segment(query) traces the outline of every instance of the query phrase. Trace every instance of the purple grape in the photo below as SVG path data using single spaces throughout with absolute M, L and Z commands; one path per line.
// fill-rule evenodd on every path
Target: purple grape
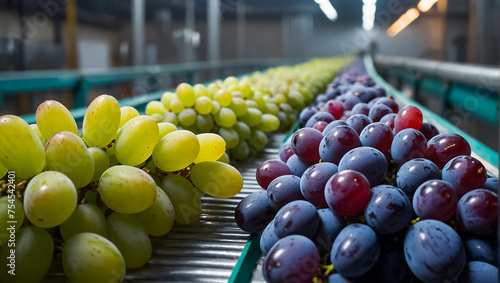
M 319 111 L 314 108 L 315 107 L 309 106 L 303 109 L 300 114 L 299 119 L 302 125 L 305 125 L 309 119 L 310 118 Z
M 381 250 L 378 260 L 372 268 L 359 279 L 365 279 L 359 282 L 389 283 L 402 283 L 407 271 L 407 266 L 405 261 L 403 245 L 401 242 L 396 242 L 390 238 L 379 239 Z
M 263 189 L 267 189 L 268 185 L 276 178 L 283 175 L 290 175 L 293 173 L 287 165 L 287 164 L 280 160 L 269 160 L 264 162 L 257 168 L 256 173 L 256 179 L 258 183 Z
M 344 125 L 347 126 L 347 123 L 344 121 L 340 120 L 336 120 L 329 123 L 322 132 L 322 133 L 324 136 L 332 129 L 338 126 Z
M 482 189 L 478 189 L 469 192 L 462 196 L 458 202 L 456 214 L 457 216 L 457 223 L 461 229 L 467 232 L 478 235 L 484 235 L 497 231 L 498 213 L 498 199 L 496 194 L 490 191 Z
M 311 240 L 301 235 L 292 235 L 281 239 L 273 246 L 264 259 L 262 271 L 265 280 L 270 283 L 281 282 L 287 282 L 308 283 L 312 282 L 313 278 L 316 274 L 320 263 L 318 250 Z
M 498 194 L 498 178 L 487 178 L 487 179 L 483 188 L 491 191 Z
M 396 179 L 398 187 L 402 189 L 405 194 L 412 197 L 419 186 L 426 181 L 434 179 L 440 179 L 440 172 L 438 167 L 431 161 L 426 159 L 421 158 L 417 158 L 409 161 L 403 164 L 399 169 L 397 173 L 397 179 Z
M 427 142 L 424 136 L 418 131 L 414 129 L 409 128 L 402 130 L 394 136 L 390 152 L 392 157 L 396 164 L 401 165 L 408 161 L 412 159 L 419 158 L 424 158 L 426 154 L 427 146 Z
M 321 141 L 319 149 L 321 160 L 327 162 L 338 164 L 345 153 L 354 148 L 361 146 L 361 143 L 358 135 L 355 130 L 348 126 L 337 126 L 328 132 Z
M 342 103 L 345 111 L 350 110 L 356 105 L 356 104 L 361 102 L 360 98 L 356 95 L 352 93 L 348 93 L 341 97 L 340 95 L 338 98 Z
M 235 220 L 238 226 L 243 230 L 251 233 L 260 231 L 264 229 L 268 223 L 272 220 L 276 213 L 276 212 L 269 203 L 267 197 L 267 192 L 264 190 L 259 190 L 259 191 L 252 193 L 244 198 L 238 205 L 235 210 Z
M 377 103 L 371 107 L 369 113 L 368 117 L 374 122 L 378 122 L 382 119 L 381 118 L 388 114 L 393 113 L 392 109 L 388 106 L 384 104 L 378 103 Z
M 399 111 L 399 107 L 397 103 L 396 103 L 394 99 L 387 97 L 383 97 L 379 99 L 378 99 L 375 104 L 383 104 L 387 106 L 391 109 L 393 113 L 397 113 Z
M 458 279 L 458 283 L 463 283 L 482 282 L 486 283 L 487 282 L 499 282 L 498 275 L 498 268 L 488 263 L 483 262 L 479 261 L 472 261 L 467 263 L 463 272 Z
M 283 145 L 280 150 L 279 154 L 280 158 L 280 160 L 286 163 L 289 158 L 294 154 L 291 144 L 290 139 L 288 139 Z
M 372 120 L 365 115 L 361 114 L 354 114 L 354 116 L 351 112 L 351 116 L 347 119 L 346 123 L 351 127 L 357 131 L 358 135 L 359 135 L 365 127 L 372 123 Z
M 469 143 L 462 136 L 452 133 L 446 134 L 441 134 L 434 137 L 428 141 L 427 148 L 427 154 L 428 158 L 436 164 L 439 168 L 443 168 L 449 161 L 455 157 L 462 155 L 471 155 L 471 149 Z
M 364 128 L 360 135 L 360 140 L 362 145 L 365 146 L 372 147 L 377 149 L 384 154 L 389 152 L 392 142 L 393 138 L 393 134 L 392 129 L 388 126 L 380 122 L 372 123 Z
M 325 193 L 324 195 L 325 186 L 327 182 L 332 176 L 338 172 L 338 166 L 332 163 L 326 162 L 322 162 L 311 166 L 306 170 L 300 179 L 300 190 L 305 199 L 311 203 L 316 206 L 326 206 Z
M 331 209 L 327 208 L 317 210 L 320 218 L 320 223 L 316 235 L 312 238 L 320 250 L 326 252 L 330 252 L 332 247 L 333 243 L 338 235 L 345 226 L 346 225 L 345 221 L 343 217 L 334 213 Z
M 458 198 L 470 191 L 481 188 L 483 187 L 487 179 L 487 173 L 485 168 L 481 162 L 473 157 L 466 155 L 458 156 L 449 161 L 442 169 L 442 179 L 450 183 L 454 187 L 457 192 Z
M 321 94 L 317 96 L 316 99 L 316 103 L 318 104 L 322 102 L 324 103 L 324 102 L 328 101 L 328 97 L 324 94 Z
M 282 207 L 275 216 L 275 233 L 278 238 L 282 238 L 289 235 L 295 235 L 293 234 L 302 235 L 311 238 L 316 234 L 320 220 L 319 215 L 315 207 L 309 202 L 302 200 L 297 200 L 289 203 Z
M 356 223 L 346 226 L 339 234 L 333 243 L 331 254 L 331 261 L 335 268 L 342 276 L 349 277 L 354 277 L 361 276 L 373 267 L 378 259 L 380 252 L 380 246 L 375 232 L 368 226 L 363 224 Z
M 424 282 L 451 282 L 459 276 L 464 268 L 466 259 L 465 250 L 461 239 L 457 232 L 444 223 L 436 220 L 422 220 L 411 226 L 407 232 L 404 241 L 405 258 L 408 265 L 414 275 Z
M 269 185 L 267 189 L 267 194 L 268 200 L 271 206 L 276 210 L 278 210 L 285 205 L 290 202 L 296 200 L 304 200 L 300 187 L 300 183 L 301 179 L 294 175 L 283 175 L 273 180 Z
M 274 218 L 266 227 L 262 233 L 260 240 L 260 248 L 263 254 L 266 255 L 269 251 L 279 239 L 276 235 L 274 231 Z
M 381 234 L 390 234 L 395 233 L 403 228 L 410 222 L 412 214 L 411 202 L 403 191 L 396 187 L 388 185 L 379 185 L 371 189 L 369 201 L 364 213 L 366 222 L 372 229 Z
M 413 208 L 415 212 L 420 219 L 435 219 L 443 222 L 449 219 L 455 212 L 457 207 L 458 199 L 456 192 L 450 184 L 441 180 L 428 180 L 418 187 L 413 198 Z
M 311 166 L 317 163 L 313 161 L 305 161 L 300 159 L 297 155 L 293 154 L 288 160 L 286 164 L 289 168 L 290 169 L 292 174 L 296 176 L 301 177 L 306 170 Z
M 334 116 L 331 114 L 327 112 L 322 112 L 322 111 L 316 113 L 308 119 L 308 120 L 305 125 L 306 128 L 312 128 L 316 122 L 320 121 L 324 121 L 329 123 L 335 120 Z
M 358 114 L 362 114 L 368 116 L 370 109 L 370 107 L 365 103 L 358 103 L 352 108 L 351 113 L 353 115 Z
M 421 128 L 418 130 L 426 137 L 427 141 L 431 140 L 433 137 L 439 135 L 439 130 L 432 124 L 427 122 L 423 122 Z
M 301 160 L 308 161 L 317 161 L 320 159 L 319 152 L 319 145 L 323 137 L 322 133 L 316 129 L 310 128 L 303 128 L 298 130 L 292 135 L 291 142 L 292 148 L 294 152 Z
M 369 181 L 371 187 L 375 186 L 383 182 L 387 173 L 388 165 L 387 160 L 385 156 L 378 150 L 374 148 L 370 147 L 358 147 L 351 150 L 345 154 L 339 162 L 338 171 L 348 170 L 352 170 L 362 173 Z
M 390 127 L 393 130 L 395 126 L 395 118 L 397 114 L 393 113 L 391 113 L 382 117 L 379 122 L 383 123 Z

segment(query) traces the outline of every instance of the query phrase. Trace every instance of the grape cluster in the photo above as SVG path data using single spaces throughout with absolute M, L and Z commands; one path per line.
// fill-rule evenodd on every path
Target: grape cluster
M 260 249 L 265 256 L 262 268 L 264 279 L 269 282 L 417 282 L 451 282 L 457 279 L 461 282 L 497 282 L 496 234 L 498 217 L 497 178 L 488 178 L 486 170 L 479 160 L 471 156 L 470 146 L 464 138 L 456 134 L 440 134 L 434 125 L 424 122 L 422 112 L 415 105 L 402 108 L 367 76 L 363 65 L 358 61 L 345 69 L 328 87 L 325 93 L 317 96 L 315 105 L 307 107 L 300 113 L 300 120 L 304 128 L 299 129 L 288 138 L 280 150 L 280 159 L 264 161 L 256 170 L 256 180 L 263 189 L 253 193 L 241 201 L 235 211 L 235 219 L 240 228 L 249 232 L 263 231 L 260 240 Z

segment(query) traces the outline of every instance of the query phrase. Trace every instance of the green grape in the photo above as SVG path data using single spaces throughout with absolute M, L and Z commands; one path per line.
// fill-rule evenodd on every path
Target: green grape
M 239 120 L 245 123 L 249 126 L 251 127 L 256 126 L 261 122 L 262 117 L 262 113 L 259 109 L 253 108 L 248 108 L 246 114 L 240 117 L 239 116 Z
M 17 231 L 15 241 L 15 248 L 12 242 L 3 246 L 0 248 L 0 266 L 2 266 L 2 272 L 0 272 L 0 282 L 23 283 L 40 282 L 47 272 L 52 262 L 54 249 L 54 245 L 51 235 L 44 229 L 33 226 L 26 226 Z M 15 276 L 8 272 L 13 266 L 15 270 Z M 14 263 L 10 257 L 15 256 L 15 265 L 9 265 Z M 15 254 L 11 254 L 11 250 L 15 250 Z
M 190 165 L 196 158 L 200 150 L 200 145 L 196 135 L 189 131 L 185 130 L 179 130 L 168 134 L 159 141 L 153 151 L 153 160 L 158 168 L 167 172 L 171 172 L 183 169 Z
M 124 165 L 118 165 L 107 169 L 101 176 L 99 183 L 98 191 L 104 203 L 113 210 L 122 213 L 129 214 L 141 212 L 153 204 L 156 197 L 156 184 L 149 174 L 138 168 Z
M 292 125 L 297 121 L 297 115 L 295 114 L 289 113 L 291 114 L 286 114 L 289 122 L 290 122 L 291 126 Z
M 118 165 L 119 163 L 116 157 L 115 152 L 115 143 L 113 143 L 112 146 L 106 149 L 106 153 L 108 157 L 110 162 L 110 166 Z
M 1 162 L 0 164 L 0 179 L 4 177 L 7 174 L 8 170 Z
M 215 101 L 219 102 L 219 103 L 221 107 L 225 107 L 229 106 L 232 100 L 232 96 L 231 93 L 223 89 L 221 89 L 215 93 L 214 98 Z
M 302 109 L 304 106 L 304 98 L 302 94 L 300 92 L 296 91 L 291 91 L 288 95 L 288 104 L 294 108 L 298 109 Z
M 136 166 L 147 160 L 151 155 L 156 144 L 159 138 L 159 129 L 155 120 L 149 116 L 141 115 L 130 120 L 121 128 L 116 137 L 115 150 L 115 154 L 118 161 L 123 165 Z
M 233 96 L 233 100 L 235 98 L 242 98 L 240 99 L 244 100 L 244 96 L 242 92 L 239 90 L 234 90 L 236 91 L 231 91 L 231 95 Z
M 197 114 L 195 110 L 191 108 L 187 108 L 180 112 L 178 116 L 179 122 L 182 126 L 188 127 L 193 125 L 196 121 L 196 116 Z
M 278 117 L 280 124 L 280 130 L 282 130 L 284 131 L 290 128 L 291 126 L 290 121 L 289 121 L 286 113 L 282 112 L 280 112 L 278 116 Z
M 230 76 L 226 78 L 223 83 L 223 87 L 226 88 L 227 88 L 233 85 L 239 86 L 239 81 L 236 77 L 232 76 Z
M 1 151 L 0 158 L 0 162 L 7 168 L 16 172 L 16 177 L 27 179 L 41 172 L 45 166 L 45 154 L 44 147 L 37 135 L 29 125 L 22 119 L 13 115 L 5 115 L 0 117 L 0 147 Z
M 107 146 L 115 137 L 120 124 L 121 114 L 120 106 L 114 97 L 107 95 L 101 95 L 94 99 L 89 106 L 86 111 L 83 122 L 83 135 L 86 144 L 90 147 L 96 147 L 103 148 Z
M 200 146 L 200 150 L 197 158 L 192 162 L 196 164 L 205 161 L 214 161 L 218 159 L 222 156 L 226 149 L 226 143 L 222 137 L 216 134 L 210 133 L 205 133 L 197 135 Z
M 195 107 L 195 110 L 200 114 L 208 114 L 212 112 L 213 106 L 212 100 L 208 97 L 204 96 L 202 96 L 196 99 Z
M 246 100 L 245 103 L 246 101 L 247 108 L 258 108 L 258 106 L 257 102 L 256 102 L 253 100 Z
M 100 235 L 92 233 L 81 233 L 74 236 L 63 246 L 62 259 L 64 271 L 71 282 L 80 283 L 86 283 L 90 282 L 101 283 L 107 283 L 122 282 L 125 276 L 126 268 L 124 259 L 118 248 L 111 241 Z
M 105 151 L 99 148 L 93 147 L 87 149 L 90 153 L 93 159 L 94 165 L 95 171 L 94 169 L 94 174 L 92 178 L 92 182 L 97 182 L 104 171 L 108 169 L 111 166 L 109 158 Z
M 258 92 L 257 92 L 255 93 L 254 94 L 253 99 L 257 104 L 258 108 L 261 109 L 265 108 L 266 101 L 264 99 L 262 94 Z
M 226 148 L 229 149 L 233 148 L 237 146 L 240 140 L 239 139 L 238 133 L 233 129 L 232 128 L 228 128 L 220 127 L 218 131 L 218 134 L 225 140 L 226 144 Z
M 204 192 L 215 197 L 222 198 L 229 198 L 239 193 L 243 186 L 243 180 L 241 175 L 237 169 L 230 165 L 225 163 L 214 161 L 206 161 L 195 165 L 191 170 L 191 180 L 195 186 Z
M 38 106 L 36 113 L 36 120 L 38 127 L 44 138 L 48 140 L 55 134 L 59 132 L 66 131 L 78 134 L 78 130 L 77 125 L 75 120 L 68 109 L 62 104 L 56 101 L 52 100 L 47 100 Z
M 230 149 L 231 156 L 232 156 L 239 160 L 243 160 L 247 159 L 250 155 L 250 150 L 249 146 L 247 142 L 243 140 L 234 148 Z
M 287 103 L 287 99 L 285 95 L 280 93 L 279 93 L 274 96 L 275 102 L 277 104 Z
M 265 133 L 259 130 L 252 130 L 250 139 L 248 141 L 249 145 L 253 147 L 258 151 L 264 147 L 267 144 L 268 140 L 268 139 Z
M 178 97 L 178 99 L 182 101 L 183 105 L 187 107 L 192 107 L 195 103 L 196 99 L 196 95 L 191 85 L 186 83 L 182 83 L 178 85 L 176 89 L 176 93 Z
M 168 122 L 174 125 L 175 126 L 177 126 L 179 121 L 176 114 L 172 112 L 167 112 L 164 117 L 163 122 Z
M 206 133 L 211 131 L 212 130 L 214 126 L 214 122 L 212 116 L 213 115 L 197 115 L 197 119 L 196 126 L 198 130 L 202 133 Z
M 284 113 L 288 114 L 293 112 L 293 109 L 289 104 L 285 103 L 281 103 L 280 102 L 279 107 Z
M 97 199 L 98 193 L 96 191 L 92 190 L 88 190 L 87 192 L 86 190 L 84 197 L 86 201 L 86 203 L 91 204 L 97 206 Z
M 195 84 L 193 87 L 194 93 L 195 91 L 196 98 L 203 97 L 207 97 L 210 99 L 214 98 L 213 97 L 213 93 L 211 96 L 211 94 L 206 87 L 202 84 Z
M 280 125 L 280 120 L 275 115 L 271 114 L 263 114 L 261 123 L 257 126 L 257 129 L 264 132 L 270 132 L 274 131 L 278 129 Z
M 224 127 L 230 128 L 231 127 L 236 123 L 237 119 L 235 114 L 231 109 L 224 107 L 223 107 L 218 113 L 214 115 L 214 119 L 217 125 Z
M 115 212 L 108 216 L 107 223 L 109 239 L 116 245 L 123 257 L 127 268 L 139 268 L 148 262 L 152 254 L 152 247 L 150 239 L 144 227 L 144 226 L 136 215 L 122 214 Z
M 24 198 L 23 203 L 26 215 L 30 222 L 37 226 L 44 228 L 51 228 L 59 225 L 69 218 L 73 212 L 77 204 L 77 192 L 75 187 L 69 178 L 60 172 L 51 171 L 47 171 L 39 174 L 32 178 L 28 184 L 24 193 Z
M 45 170 L 56 171 L 60 172 L 69 177 L 74 184 L 76 188 L 81 188 L 90 183 L 94 175 L 95 170 L 93 158 L 85 144 L 80 137 L 70 132 L 59 132 L 52 137 L 48 142 L 45 150 L 46 154 L 46 166 Z
M 234 97 L 229 107 L 234 112 L 236 116 L 242 116 L 247 113 L 247 106 L 245 100 L 241 98 L 235 97 Z
M 177 98 L 173 98 L 170 103 L 170 108 L 171 112 L 172 112 L 176 114 L 180 113 L 185 107 L 181 100 L 180 100 Z
M 203 193 L 193 186 L 190 182 L 180 175 L 172 174 L 168 174 L 162 181 L 161 187 L 165 192 L 167 194 L 173 205 L 175 213 L 175 221 L 181 224 L 188 225 L 197 222 L 201 215 L 201 197 Z
M 9 196 L 0 197 L 0 246 L 7 242 L 11 236 L 16 231 L 20 228 L 23 223 L 25 214 L 23 205 L 21 201 L 12 194 L 8 195 Z M 12 224 L 8 222 L 13 221 Z M 13 230 L 11 225 L 15 228 Z
M 124 106 L 120 108 L 121 117 L 120 118 L 119 128 L 120 128 L 127 122 L 131 119 L 140 115 L 138 111 L 133 107 L 129 106 Z
M 162 95 L 161 100 L 161 101 L 165 109 L 170 110 L 170 105 L 171 101 L 175 98 L 177 98 L 177 95 L 174 93 L 170 92 L 166 92 Z
M 162 236 L 166 234 L 170 231 L 174 224 L 175 216 L 174 208 L 171 201 L 165 192 L 159 187 L 157 187 L 157 196 L 155 202 L 147 209 L 137 214 L 138 218 L 144 226 L 147 233 L 152 236 Z M 161 186 L 161 181 L 159 181 L 159 182 Z
M 76 206 L 76 207 L 72 215 L 64 222 L 60 226 L 60 230 L 63 240 L 67 242 L 71 237 L 77 234 L 85 232 L 93 233 L 98 234 L 104 237 L 107 237 L 107 233 L 106 220 L 104 215 L 98 207 L 92 204 L 80 204 Z
M 266 105 L 266 109 L 267 109 L 266 113 L 274 115 L 274 116 L 278 116 L 279 114 L 279 107 L 274 103 L 267 103 Z
M 226 152 L 216 161 L 222 162 L 228 164 L 229 164 L 230 161 L 229 158 L 228 154 Z
M 207 89 L 210 98 L 213 99 L 214 96 L 217 91 L 221 89 L 220 88 L 216 83 L 210 83 L 209 85 L 208 83 Z
M 240 81 L 240 89 L 243 94 L 244 98 L 248 98 L 253 95 L 253 92 L 249 83 L 242 81 Z
M 177 127 L 173 124 L 169 122 L 160 122 L 159 124 L 158 122 L 159 135 L 159 139 L 163 138 L 166 135 L 177 130 Z
M 39 129 L 37 124 L 32 124 L 28 125 L 30 126 L 41 141 L 45 140 L 44 139 L 44 138 Z
M 156 123 L 159 123 L 163 121 L 164 119 L 164 115 L 162 115 L 158 113 L 152 113 L 154 114 L 150 115 L 151 119 L 152 117 L 154 121 L 155 120 Z
M 151 116 L 156 113 L 157 114 L 159 114 L 163 116 L 166 111 L 165 107 L 163 106 L 162 102 L 158 101 L 150 101 L 146 106 L 145 110 L 147 115 Z
M 213 115 L 218 114 L 221 109 L 220 103 L 217 101 L 213 100 L 212 103 L 213 107 L 211 112 L 209 112 Z
M 238 121 L 233 127 L 233 128 L 237 133 L 239 137 L 240 140 L 247 140 L 250 136 L 251 131 L 250 127 L 246 124 L 240 121 Z

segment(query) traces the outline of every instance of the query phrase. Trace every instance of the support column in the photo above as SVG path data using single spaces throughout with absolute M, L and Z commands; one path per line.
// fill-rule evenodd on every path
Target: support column
M 68 0 L 65 5 L 66 19 L 66 45 L 68 65 L 69 69 L 78 69 L 77 39 L 77 11 L 76 0 Z
M 185 33 L 184 38 L 184 44 L 186 49 L 185 52 L 185 62 L 191 62 L 195 61 L 195 49 L 192 42 L 192 34 L 195 30 L 195 0 L 185 0 L 185 19 L 186 29 L 190 33 Z
M 246 4 L 242 3 L 241 4 L 237 6 L 237 58 L 244 58 L 245 56 L 246 38 L 246 16 L 245 5 Z
M 133 54 L 133 65 L 145 65 L 145 36 L 144 38 L 145 30 L 145 0 L 132 0 L 132 4 L 131 8 L 132 14 L 132 36 L 133 42 L 132 46 Z
M 220 0 L 208 0 L 207 5 L 207 10 L 208 32 L 208 59 L 211 61 L 218 61 L 220 58 L 220 22 L 221 18 L 220 11 Z

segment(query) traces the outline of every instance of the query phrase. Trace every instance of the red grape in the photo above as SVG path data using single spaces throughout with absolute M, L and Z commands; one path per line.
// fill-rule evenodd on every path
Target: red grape
M 258 183 L 263 189 L 267 190 L 268 185 L 276 178 L 283 175 L 292 175 L 290 168 L 284 162 L 280 160 L 269 160 L 264 162 L 257 168 L 256 173 L 256 179 Z
M 427 155 L 429 159 L 435 163 L 439 168 L 443 168 L 444 165 L 453 158 L 457 156 L 464 155 L 471 155 L 471 149 L 469 144 L 466 139 L 459 135 L 452 133 L 448 134 L 441 134 L 434 137 L 428 141 L 427 151 Z
M 344 216 L 355 215 L 364 209 L 368 203 L 370 192 L 370 185 L 368 180 L 365 176 L 358 172 L 353 170 L 344 170 L 332 176 L 327 182 L 325 186 L 325 198 L 328 205 L 334 212 Z
M 280 156 L 280 160 L 286 163 L 287 161 L 294 153 L 292 149 L 290 140 L 287 140 L 283 145 L 280 150 L 279 155 Z
M 447 182 L 440 180 L 428 180 L 418 187 L 413 198 L 413 208 L 418 217 L 422 219 L 435 219 L 443 222 L 447 220 L 455 213 L 458 200 L 457 194 L 451 185 Z
M 423 116 L 421 112 L 417 107 L 413 106 L 406 106 L 400 110 L 397 114 L 395 118 L 395 127 L 396 133 L 404 129 L 411 128 L 419 130 L 422 125 L 423 120 Z
M 498 213 L 498 199 L 496 194 L 490 191 L 482 189 L 478 189 L 467 193 L 462 197 L 458 203 L 456 214 L 457 214 L 457 221 L 461 229 L 470 233 L 482 235 L 491 233 L 497 231 Z
M 325 111 L 331 114 L 336 118 L 334 119 L 338 119 L 343 116 L 344 110 L 344 108 L 341 102 L 337 100 L 328 100 L 323 107 L 323 111 Z
M 487 173 L 485 168 L 481 162 L 473 157 L 466 155 L 458 156 L 449 161 L 442 169 L 442 179 L 450 183 L 456 191 L 459 197 L 460 197 L 472 190 L 482 188 L 486 182 L 487 178 Z
M 320 121 L 316 122 L 313 126 L 313 128 L 321 132 L 323 132 L 324 128 L 326 128 L 326 126 L 330 123 L 323 121 Z
M 320 159 L 319 150 L 319 146 L 323 136 L 321 132 L 315 129 L 311 128 L 303 128 L 298 130 L 292 135 L 291 142 L 292 148 L 295 154 L 301 159 L 305 161 L 317 161 Z

